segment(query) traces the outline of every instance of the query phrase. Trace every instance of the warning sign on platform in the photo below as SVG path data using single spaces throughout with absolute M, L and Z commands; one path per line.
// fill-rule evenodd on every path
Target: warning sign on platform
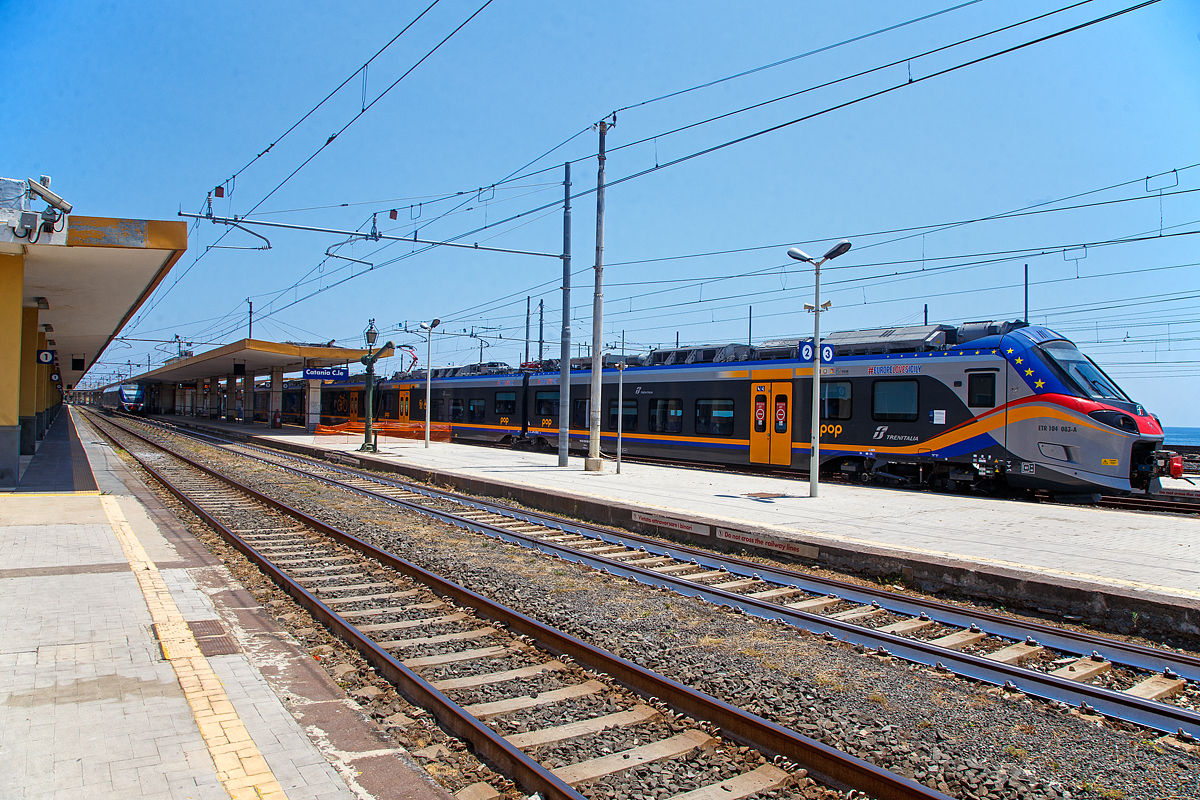
M 632 511 L 632 519 L 637 522 L 677 531 L 685 532 L 697 535 L 710 536 L 711 532 L 709 526 L 655 515 L 650 515 Z
M 774 550 L 796 556 L 806 558 L 816 559 L 819 554 L 819 549 L 813 546 L 766 534 L 757 534 L 721 528 L 716 528 L 716 538 L 735 543 Z

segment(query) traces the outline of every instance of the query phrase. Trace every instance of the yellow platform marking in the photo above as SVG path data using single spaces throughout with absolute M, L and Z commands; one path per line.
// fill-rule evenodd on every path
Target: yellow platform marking
M 115 498 L 106 496 L 99 499 L 113 530 L 127 558 L 157 629 L 163 654 L 171 663 L 217 770 L 217 776 L 233 800 L 286 800 L 286 795 L 244 726 L 224 691 L 221 682 L 204 656 L 154 563 L 150 559 L 123 514 Z

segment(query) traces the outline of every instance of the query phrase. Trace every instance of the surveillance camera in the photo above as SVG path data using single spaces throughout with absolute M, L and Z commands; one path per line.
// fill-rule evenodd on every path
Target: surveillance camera
M 58 195 L 40 183 L 31 179 L 27 179 L 29 189 L 40 197 L 51 206 L 66 214 L 70 214 L 73 207 Z

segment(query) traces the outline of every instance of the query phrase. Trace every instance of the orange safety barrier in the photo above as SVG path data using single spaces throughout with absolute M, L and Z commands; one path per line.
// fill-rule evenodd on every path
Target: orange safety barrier
M 372 423 L 372 430 L 379 436 L 422 440 L 425 434 L 423 422 L 410 422 L 378 421 Z M 320 435 L 354 434 L 363 435 L 365 431 L 365 423 L 360 421 L 349 421 L 335 425 L 318 425 L 316 433 Z M 451 441 L 451 426 L 446 423 L 430 423 L 430 437 L 432 441 L 447 442 Z

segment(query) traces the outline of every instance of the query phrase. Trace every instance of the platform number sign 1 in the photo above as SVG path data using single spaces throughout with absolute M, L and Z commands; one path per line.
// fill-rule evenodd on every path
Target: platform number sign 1
M 36 356 L 38 365 L 49 365 L 53 363 L 55 354 L 55 351 L 51 350 L 38 350 Z

